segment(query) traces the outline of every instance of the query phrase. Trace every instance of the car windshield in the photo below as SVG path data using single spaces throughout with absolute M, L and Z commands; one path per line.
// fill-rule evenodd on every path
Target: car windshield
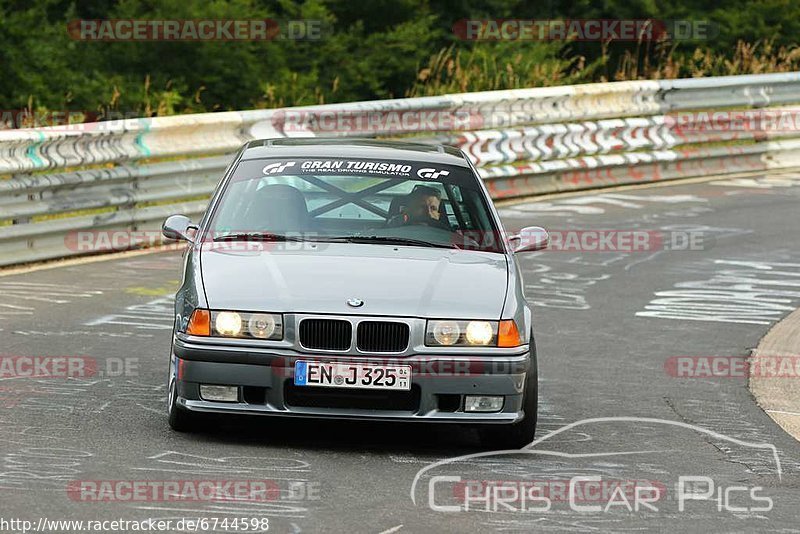
M 242 161 L 236 168 L 215 209 L 206 236 L 214 240 L 305 240 L 437 247 L 502 252 L 498 230 L 477 179 L 467 167 L 372 159 L 315 159 L 306 160 L 266 159 Z

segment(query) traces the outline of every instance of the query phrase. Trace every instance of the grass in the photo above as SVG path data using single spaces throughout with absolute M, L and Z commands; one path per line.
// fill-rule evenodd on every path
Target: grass
M 560 55 L 541 47 L 530 47 L 527 54 L 500 46 L 510 43 L 490 43 L 496 47 L 476 47 L 468 52 L 451 47 L 443 50 L 431 57 L 426 65 L 419 69 L 415 84 L 408 91 L 406 96 L 433 96 L 451 93 L 536 87 L 583 83 L 653 79 L 667 79 L 800 71 L 800 47 L 777 47 L 770 41 L 745 42 L 740 40 L 730 54 L 717 54 L 708 48 L 698 47 L 691 52 L 678 52 L 672 43 L 663 41 L 652 43 L 640 43 L 633 51 L 627 50 L 618 57 L 614 66 L 606 43 L 599 59 L 588 64 L 582 56 Z

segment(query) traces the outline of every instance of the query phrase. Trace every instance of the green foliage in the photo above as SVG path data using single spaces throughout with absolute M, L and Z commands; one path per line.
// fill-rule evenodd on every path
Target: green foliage
M 561 56 L 562 43 L 537 43 L 487 42 L 475 44 L 471 49 L 463 50 L 452 46 L 431 57 L 427 65 L 419 71 L 416 81 L 406 96 L 429 96 L 441 94 L 570 84 L 591 79 L 590 73 L 598 68 L 599 62 L 587 67 L 584 58 L 576 56 L 568 59 Z
M 313 104 L 622 79 L 661 78 L 794 70 L 800 66 L 796 42 L 800 29 L 800 3 L 796 0 L 730 0 L 718 6 L 703 0 L 305 0 L 0 0 L 0 109 L 73 110 L 153 115 Z M 707 20 L 719 26 L 719 34 L 710 40 L 658 43 L 534 42 L 464 42 L 452 32 L 455 21 L 467 18 L 647 18 Z M 326 28 L 322 40 L 222 42 L 112 42 L 72 40 L 67 31 L 68 22 L 77 19 L 266 19 L 320 19 Z

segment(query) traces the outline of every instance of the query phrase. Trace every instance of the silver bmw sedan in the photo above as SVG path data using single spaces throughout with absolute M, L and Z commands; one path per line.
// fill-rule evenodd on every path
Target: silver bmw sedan
M 196 223 L 181 215 L 173 215 L 163 224 L 164 237 L 188 241 L 182 283 L 175 297 L 175 318 L 168 377 L 169 424 L 175 431 L 191 431 L 204 413 L 413 421 L 477 425 L 484 444 L 491 447 L 521 447 L 534 439 L 537 411 L 537 363 L 531 310 L 525 299 L 515 253 L 542 249 L 549 243 L 546 231 L 535 226 L 507 236 L 485 187 L 467 156 L 455 148 L 416 143 L 367 140 L 283 139 L 250 141 L 240 150 L 221 181 L 202 220 Z

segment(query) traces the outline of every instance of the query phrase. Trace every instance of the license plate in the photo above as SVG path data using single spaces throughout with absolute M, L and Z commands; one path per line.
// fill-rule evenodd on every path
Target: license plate
M 294 384 L 298 386 L 338 387 L 344 388 L 398 390 L 410 390 L 411 382 L 411 366 L 390 366 L 350 363 L 307 361 L 298 360 L 295 365 Z

